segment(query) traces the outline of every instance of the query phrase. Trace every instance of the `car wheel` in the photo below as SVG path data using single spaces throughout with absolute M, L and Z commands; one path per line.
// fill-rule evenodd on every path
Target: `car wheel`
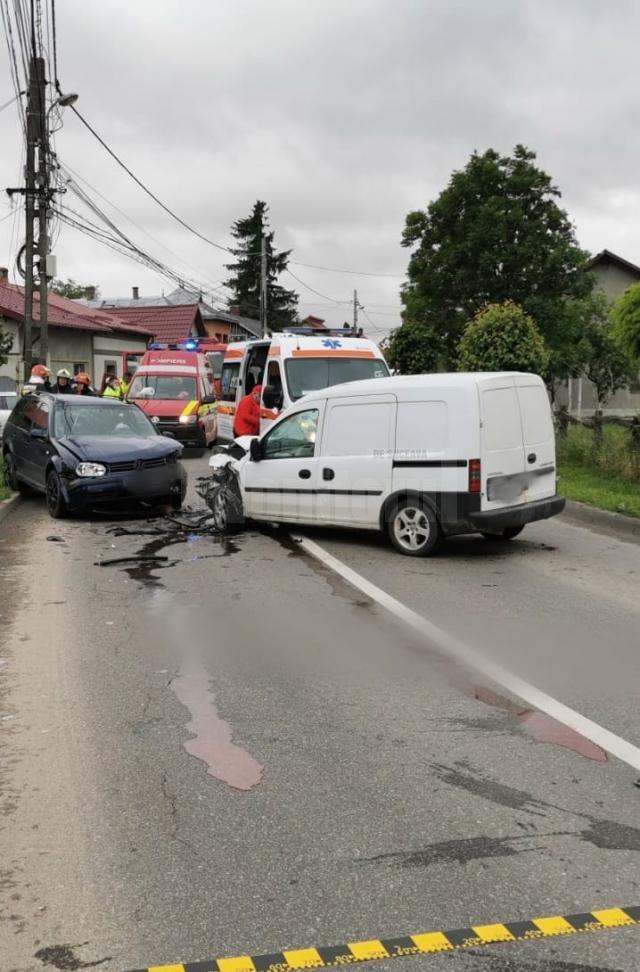
M 405 499 L 396 504 L 391 510 L 388 518 L 387 529 L 390 540 L 396 550 L 405 555 L 412 556 L 427 556 L 433 552 L 441 538 L 441 533 L 435 514 L 427 504 L 418 499 Z
M 17 476 L 15 461 L 11 454 L 8 451 L 3 458 L 4 482 L 7 488 L 15 492 L 26 492 L 29 488 L 19 480 Z
M 217 489 L 212 499 L 211 506 L 215 528 L 218 532 L 225 533 L 237 532 L 244 523 L 244 517 L 241 498 L 237 492 L 227 487 Z
M 498 533 L 491 533 L 483 532 L 482 535 L 486 540 L 501 541 L 508 541 L 518 536 L 524 530 L 524 525 L 507 528 Z
M 61 519 L 67 517 L 67 509 L 63 494 L 60 478 L 55 470 L 51 470 L 47 476 L 46 485 L 46 500 L 48 512 L 53 519 Z

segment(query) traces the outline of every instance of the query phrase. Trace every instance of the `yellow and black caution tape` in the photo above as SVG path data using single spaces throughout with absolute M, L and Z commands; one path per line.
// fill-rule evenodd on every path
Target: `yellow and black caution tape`
M 137 972 L 288 972 L 298 970 L 342 966 L 359 962 L 382 960 L 516 941 L 535 940 L 587 931 L 594 931 L 640 924 L 640 907 L 606 909 L 564 916 L 557 915 L 522 921 L 478 925 L 449 931 L 434 931 L 387 939 L 374 939 L 327 947 L 310 947 L 262 955 L 245 955 L 194 962 L 149 966 Z

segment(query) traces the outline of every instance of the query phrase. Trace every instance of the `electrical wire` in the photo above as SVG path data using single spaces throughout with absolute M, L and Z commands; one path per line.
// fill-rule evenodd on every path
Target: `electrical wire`
M 330 272 L 348 274 L 363 277 L 398 278 L 404 278 L 406 274 L 370 272 L 358 271 L 349 269 L 333 268 L 324 266 L 302 263 L 291 259 L 290 263 L 296 266 Z
M 207 292 L 212 292 L 226 286 L 222 281 L 211 282 L 199 269 L 192 267 L 177 254 L 147 231 L 130 216 L 104 195 L 70 166 L 57 159 L 58 169 L 67 180 L 66 186 L 77 195 L 75 179 L 81 182 L 130 223 L 157 245 L 161 247 L 175 259 L 182 263 L 192 273 L 196 273 L 207 285 Z
M 190 225 L 164 203 L 143 183 L 111 148 L 73 104 L 71 108 L 81 122 L 114 160 L 153 201 L 184 228 L 204 242 L 218 249 L 235 255 L 234 250 L 229 247 L 212 240 Z M 296 261 L 288 261 L 294 265 L 330 272 L 344 273 L 359 276 L 395 278 L 400 279 L 404 278 L 407 274 L 393 274 L 373 272 L 363 272 L 347 269 L 324 267 L 325 266 L 307 264 Z
M 192 227 L 159 199 L 131 170 L 107 144 L 77 109 L 74 105 L 70 105 L 71 109 L 83 124 L 124 171 L 135 181 L 137 185 L 169 215 L 182 226 L 198 238 L 212 246 L 226 252 L 232 252 L 229 248 L 210 239 Z
M 333 304 L 350 304 L 351 300 L 342 300 L 331 297 L 316 290 L 295 275 L 292 271 L 285 267 L 285 272 L 287 273 L 302 286 L 311 292 L 329 301 Z

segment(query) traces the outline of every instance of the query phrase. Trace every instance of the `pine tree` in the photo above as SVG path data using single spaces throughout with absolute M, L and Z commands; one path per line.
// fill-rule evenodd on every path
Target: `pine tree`
M 281 330 L 297 322 L 297 293 L 285 289 L 277 283 L 279 275 L 286 270 L 290 251 L 275 252 L 273 244 L 274 233 L 269 230 L 268 205 L 259 199 L 254 205 L 251 215 L 234 223 L 231 231 L 239 246 L 231 249 L 237 261 L 225 266 L 232 273 L 225 283 L 233 295 L 229 299 L 229 306 L 238 307 L 240 315 L 256 319 L 260 314 L 261 239 L 264 234 L 266 244 L 267 266 L 267 324 L 271 330 Z

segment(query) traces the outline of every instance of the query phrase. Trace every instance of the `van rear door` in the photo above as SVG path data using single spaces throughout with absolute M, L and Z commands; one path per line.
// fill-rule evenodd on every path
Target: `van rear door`
M 554 433 L 548 394 L 540 376 L 523 374 L 485 379 L 479 382 L 482 428 L 482 485 L 483 497 L 481 508 L 488 510 L 530 502 L 555 495 L 556 490 Z
M 483 496 L 480 508 L 488 510 L 527 502 L 527 482 L 523 479 L 525 472 L 525 457 L 519 399 L 513 376 L 499 376 L 479 381 L 482 453 L 481 457 L 482 491 Z
M 531 375 L 522 375 L 514 378 L 520 407 L 526 468 L 528 477 L 528 500 L 532 501 L 556 495 L 555 438 L 550 404 L 548 394 L 543 382 L 539 377 Z

